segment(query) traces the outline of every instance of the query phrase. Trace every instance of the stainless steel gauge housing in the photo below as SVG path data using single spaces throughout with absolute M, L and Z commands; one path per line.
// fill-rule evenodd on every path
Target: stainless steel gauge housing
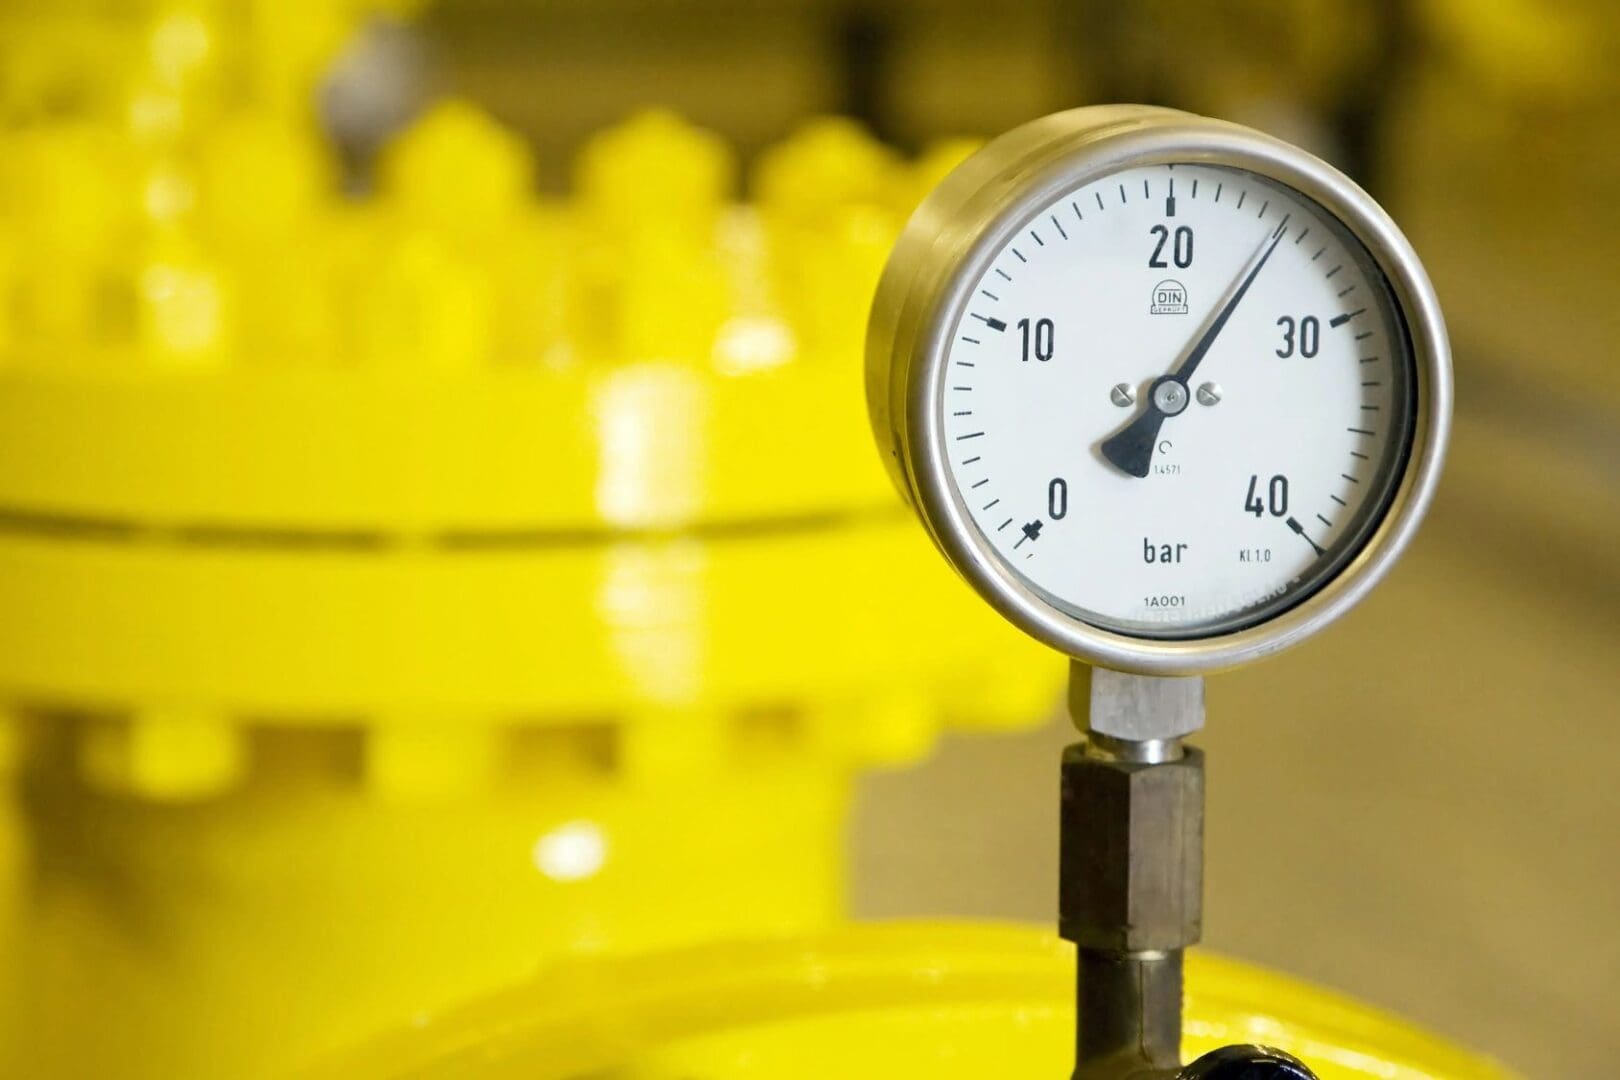
M 917 209 L 892 254 L 875 297 L 867 344 L 867 396 L 875 436 L 895 480 L 948 561 L 986 600 L 1025 632 L 1078 660 L 1140 674 L 1193 675 L 1241 664 L 1300 642 L 1346 612 L 1386 574 L 1410 541 L 1434 493 L 1447 440 L 1452 394 L 1449 348 L 1436 296 L 1412 247 L 1383 210 L 1345 175 L 1300 149 L 1238 125 L 1160 108 L 1105 106 L 1072 110 L 1035 121 L 992 141 L 956 169 Z M 1288 469 L 1278 468 L 1267 509 L 1266 470 L 1240 460 L 1218 479 L 1222 510 L 1212 513 L 1207 470 L 1190 453 L 1183 476 L 1149 476 L 1151 445 L 1130 463 L 1111 453 L 1097 425 L 1111 391 L 1120 425 L 1192 432 L 1241 415 L 1242 394 L 1228 387 L 1229 413 L 1214 380 L 1192 388 L 1191 374 L 1278 243 L 1272 292 L 1293 302 L 1286 283 L 1310 270 L 1314 297 L 1342 296 L 1361 284 L 1362 310 L 1304 316 L 1297 323 L 1304 356 L 1339 349 L 1334 387 L 1381 367 L 1386 376 L 1362 381 L 1369 399 L 1338 388 L 1332 410 L 1317 390 L 1299 409 L 1323 408 L 1338 440 L 1372 436 L 1334 409 L 1379 410 L 1378 449 L 1345 450 L 1368 467 L 1347 466 L 1306 505 L 1309 476 L 1294 479 L 1298 512 L 1288 512 Z M 1238 582 L 1237 543 L 1262 526 L 1275 586 L 1245 599 L 1162 616 L 1107 593 L 1112 581 L 1192 580 L 1213 565 Z M 1302 379 L 1294 315 L 1264 308 L 1235 319 L 1199 377 L 1274 363 L 1277 382 Z M 1126 274 L 1170 290 L 1154 313 L 1187 310 L 1186 292 L 1199 291 L 1184 319 L 1149 320 L 1145 301 L 1128 326 L 1107 328 L 1118 301 L 1063 322 L 1067 298 L 1087 286 L 1100 295 Z M 1085 447 L 1041 458 L 1018 416 L 1049 416 L 1066 395 L 1083 397 Z M 974 407 L 997 416 L 1003 444 L 1020 441 L 1018 464 L 980 476 L 964 463 L 994 454 L 994 430 L 972 458 L 962 453 Z M 1062 345 L 1029 307 L 1013 309 L 1016 271 L 1058 258 L 1038 294 L 1061 328 Z M 1307 222 L 1349 269 L 1325 287 L 1308 263 Z M 1175 520 L 1179 544 L 1163 545 L 1117 507 L 1146 506 L 1148 490 L 1158 502 L 1141 520 Z M 1222 217 L 1202 229 L 1197 259 L 1210 266 L 1208 282 L 1196 282 L 1190 224 L 1225 189 Z M 1191 346 L 1119 358 L 1172 324 Z M 1061 477 L 1052 461 L 1081 459 L 1092 489 Z M 1387 356 L 1357 355 L 1353 339 L 1375 336 L 1387 339 Z M 980 484 L 991 500 L 1022 504 L 1019 511 L 981 512 Z M 1163 603 L 1200 607 L 1185 587 L 1169 590 Z M 1118 383 L 1104 368 L 1127 361 L 1138 366 Z M 962 392 L 965 369 L 980 381 L 977 401 Z M 1112 527 L 1130 534 L 1107 544 L 1091 541 Z M 1107 254 L 1112 242 L 1133 245 L 1127 258 Z M 1373 328 L 1358 334 L 1343 322 L 1354 315 Z M 1298 424 L 1276 439 L 1311 439 Z M 1180 470 L 1167 456 L 1152 471 Z

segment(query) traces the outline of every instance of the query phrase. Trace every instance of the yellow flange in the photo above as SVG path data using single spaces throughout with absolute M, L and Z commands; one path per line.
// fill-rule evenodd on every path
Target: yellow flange
M 9 985 L 0 1068 L 6 1075 L 176 1077 L 273 1072 L 413 1015 L 425 1025 L 451 1002 L 521 978 L 532 965 L 585 946 L 625 952 L 728 936 L 813 930 L 839 915 L 847 785 L 858 766 L 915 760 L 943 727 L 1032 724 L 1048 712 L 1062 668 L 978 608 L 902 516 L 870 452 L 861 411 L 861 337 L 872 287 L 901 219 L 963 145 L 906 163 L 846 122 L 817 122 L 765 159 L 752 206 L 736 206 L 730 150 L 666 114 L 642 117 L 591 142 L 568 200 L 535 198 L 526 145 L 470 105 L 440 103 L 384 149 L 365 199 L 340 195 L 338 166 L 309 115 L 316 77 L 366 10 L 412 3 L 88 3 L 0 14 L 0 602 L 0 758 L 20 769 L 21 836 L 0 828 L 14 887 L 0 898 Z M 697 954 L 677 965 L 731 982 L 724 1008 L 790 1022 L 800 990 L 770 989 L 771 962 L 812 977 L 829 952 L 751 954 Z M 642 1016 L 635 999 L 580 995 L 580 1052 Z M 829 1035 L 876 1066 L 894 1053 L 855 1026 L 780 1041 L 809 1062 L 834 1060 Z M 928 977 L 882 944 L 870 958 L 890 1004 L 911 993 L 929 1019 Z M 1056 963 L 1044 947 L 1012 947 L 1012 978 L 1056 1010 Z M 534 991 L 547 1010 L 567 1006 L 582 980 L 653 977 L 651 966 L 590 968 Z M 960 964 L 1005 949 L 954 938 L 927 947 L 948 975 Z M 652 1076 L 719 1053 L 695 1040 L 646 1057 Z
M 837 855 L 853 769 L 917 759 L 945 725 L 1031 724 L 1047 713 L 1061 670 L 973 605 L 905 521 L 868 449 L 860 407 L 860 336 L 873 283 L 921 173 L 848 124 L 818 124 L 774 154 L 758 205 L 737 206 L 731 149 L 665 113 L 639 117 L 590 143 L 568 200 L 537 199 L 527 145 L 469 104 L 439 103 L 383 150 L 368 198 L 341 196 L 336 162 L 299 105 L 359 8 L 278 10 L 158 2 L 107 19 L 76 7 L 7 22 L 0 99 L 0 603 L 18 614 L 0 632 L 1 737 L 22 771 L 26 862 L 7 969 L 15 980 L 4 1072 L 41 1076 L 198 1076 L 284 1067 L 406 1015 L 518 978 L 534 962 L 584 944 L 626 950 L 719 936 L 820 927 L 838 916 L 844 871 Z
M 1073 947 L 1045 935 L 1010 927 L 939 924 L 896 924 L 847 929 L 813 938 L 709 946 L 625 958 L 585 960 L 558 965 L 524 984 L 373 1042 L 310 1073 L 315 1078 L 441 1077 L 560 1080 L 609 1075 L 649 1080 L 680 1077 L 735 1078 L 914 1077 L 938 1080 L 1064 1076 L 1073 1067 Z M 1323 1080 L 1508 1080 L 1506 1069 L 1391 1017 L 1298 981 L 1197 952 L 1188 956 L 1184 1052 L 1189 1059 L 1223 1045 L 1254 1042 L 1286 1050 L 1305 1060 Z

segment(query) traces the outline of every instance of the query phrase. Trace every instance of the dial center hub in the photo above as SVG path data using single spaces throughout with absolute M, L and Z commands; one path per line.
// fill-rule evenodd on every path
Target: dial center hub
M 1152 396 L 1155 407 L 1166 416 L 1174 416 L 1184 411 L 1189 402 L 1189 395 L 1186 386 L 1173 378 L 1167 378 L 1160 381 L 1155 385 Z

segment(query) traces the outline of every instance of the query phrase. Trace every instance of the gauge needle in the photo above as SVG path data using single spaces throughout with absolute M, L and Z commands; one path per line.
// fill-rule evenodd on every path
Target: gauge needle
M 1190 400 L 1189 381 L 1243 297 L 1285 234 L 1286 216 L 1254 253 L 1222 305 L 1173 372 L 1154 381 L 1141 414 L 1097 446 L 1104 458 L 1124 473 L 1139 478 L 1147 478 L 1160 429 L 1165 419 L 1183 412 Z

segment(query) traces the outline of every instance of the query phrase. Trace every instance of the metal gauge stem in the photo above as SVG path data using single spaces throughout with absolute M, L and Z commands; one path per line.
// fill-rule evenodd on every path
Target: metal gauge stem
M 1193 674 L 1241 663 L 1301 640 L 1347 610 L 1390 568 L 1427 508 L 1441 464 L 1450 417 L 1450 356 L 1438 304 L 1418 258 L 1386 213 L 1347 178 L 1304 151 L 1239 126 L 1158 108 L 1097 107 L 1057 114 L 996 139 L 962 165 L 919 207 L 896 248 L 878 290 L 868 339 L 868 395 L 875 431 L 897 481 L 948 560 L 990 603 L 1027 632 L 1078 659 L 1141 674 Z

